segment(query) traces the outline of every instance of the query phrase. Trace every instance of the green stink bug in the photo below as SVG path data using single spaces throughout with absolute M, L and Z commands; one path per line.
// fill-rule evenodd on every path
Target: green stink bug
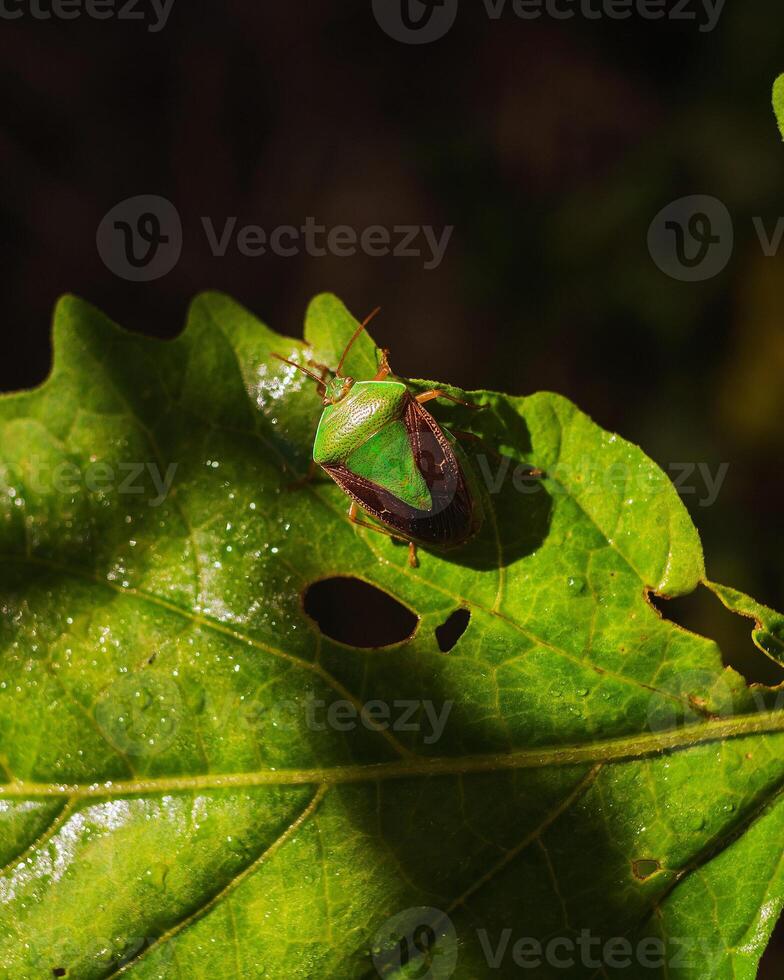
M 482 523 L 482 512 L 455 451 L 455 436 L 438 423 L 422 405 L 439 397 L 476 408 L 440 389 L 432 389 L 414 396 L 402 381 L 388 380 L 391 370 L 386 349 L 382 351 L 381 363 L 375 376 L 365 381 L 343 376 L 342 369 L 349 350 L 378 310 L 374 311 L 359 325 L 349 341 L 330 380 L 327 367 L 321 376 L 277 354 L 278 358 L 315 379 L 324 407 L 314 441 L 310 476 L 319 465 L 351 499 L 348 515 L 351 522 L 409 542 L 409 562 L 416 566 L 416 544 L 445 549 L 463 544 L 477 533 Z M 379 524 L 358 519 L 358 507 Z

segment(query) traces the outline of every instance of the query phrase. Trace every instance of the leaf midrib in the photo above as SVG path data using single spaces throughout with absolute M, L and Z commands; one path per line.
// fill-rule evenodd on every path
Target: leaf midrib
M 134 780 L 97 782 L 89 784 L 43 783 L 20 780 L 0 785 L 0 798 L 60 797 L 93 798 L 113 798 L 131 795 L 212 789 L 241 788 L 265 785 L 294 785 L 309 784 L 332 785 L 417 777 L 459 775 L 587 764 L 617 763 L 641 759 L 669 751 L 682 751 L 711 742 L 735 738 L 784 733 L 784 711 L 770 711 L 707 721 L 662 732 L 653 732 L 564 746 L 549 746 L 498 753 L 437 757 L 412 756 L 388 762 L 315 768 L 263 769 L 232 773 L 144 778 Z

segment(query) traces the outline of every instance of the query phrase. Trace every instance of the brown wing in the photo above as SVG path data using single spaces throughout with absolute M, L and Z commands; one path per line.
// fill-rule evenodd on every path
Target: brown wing
M 417 510 L 377 484 L 352 472 L 343 465 L 327 465 L 323 468 L 356 503 L 372 516 L 404 537 L 427 544 L 446 546 L 461 544 L 477 531 L 478 518 L 463 471 L 450 443 L 434 418 L 408 393 L 403 418 L 416 463 L 430 491 L 433 506 L 427 510 Z

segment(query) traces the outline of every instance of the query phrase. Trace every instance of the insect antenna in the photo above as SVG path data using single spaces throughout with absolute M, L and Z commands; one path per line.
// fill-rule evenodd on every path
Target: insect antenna
M 311 371 L 299 364 L 283 356 L 273 352 L 272 356 L 281 361 L 294 367 L 316 381 L 319 387 L 319 394 L 323 394 L 325 390 L 324 380 Z
M 342 369 L 346 356 L 354 343 L 370 322 L 380 311 L 381 307 L 376 307 L 359 325 L 352 336 L 343 352 L 336 370 L 336 376 L 342 377 Z

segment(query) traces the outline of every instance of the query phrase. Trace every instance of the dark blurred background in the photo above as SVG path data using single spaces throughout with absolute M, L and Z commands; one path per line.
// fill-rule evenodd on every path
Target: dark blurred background
M 687 504 L 702 534 L 710 575 L 784 608 L 781 505 L 783 493 L 784 255 L 765 255 L 753 219 L 772 236 L 784 207 L 784 150 L 769 106 L 772 81 L 784 68 L 784 21 L 779 0 L 726 4 L 714 31 L 706 31 L 702 0 L 690 0 L 697 20 L 517 19 L 510 10 L 494 22 L 480 2 L 462 0 L 454 25 L 443 38 L 420 46 L 402 43 L 381 30 L 368 1 L 274 3 L 176 0 L 164 29 L 151 31 L 157 16 L 140 0 L 144 20 L 23 18 L 0 21 L 3 91 L 0 132 L 4 353 L 0 361 L 0 390 L 37 385 L 50 368 L 50 316 L 57 297 L 68 290 L 92 302 L 128 328 L 166 338 L 181 331 L 189 298 L 208 287 L 226 290 L 276 329 L 299 335 L 306 303 L 317 291 L 334 290 L 357 315 L 382 305 L 374 336 L 391 349 L 397 373 L 519 393 L 551 388 L 569 396 L 601 424 L 641 444 L 662 465 L 700 463 L 713 478 L 728 464 L 718 497 L 711 503 L 700 469 L 684 480 Z M 211 254 L 201 217 L 216 224 L 301 225 L 309 215 L 325 226 L 454 225 L 454 231 L 439 267 L 424 269 L 425 257 L 242 256 L 232 242 L 223 258 Z M 182 255 L 171 272 L 151 282 L 132 282 L 107 269 L 96 247 L 96 228 L 117 203 L 140 194 L 163 195 L 177 208 L 184 228 Z M 724 201 L 734 224 L 734 250 L 725 268 L 703 282 L 685 282 L 662 273 L 646 245 L 651 220 L 671 201 L 698 193 Z M 748 641 L 748 631 L 703 596 L 678 613 L 688 625 L 716 638 L 751 679 L 781 680 Z M 780 976 L 784 960 L 768 953 L 768 975 Z

